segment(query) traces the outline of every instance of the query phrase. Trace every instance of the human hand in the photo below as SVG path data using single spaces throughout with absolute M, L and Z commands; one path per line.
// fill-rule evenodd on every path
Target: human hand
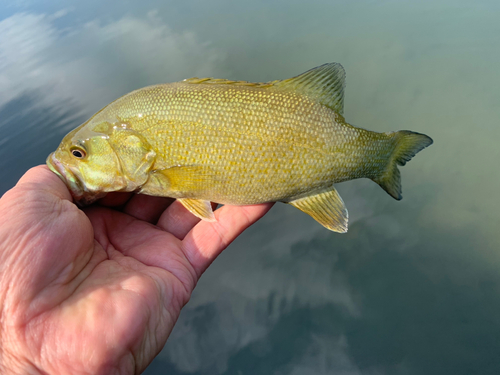
M 168 199 L 138 195 L 109 195 L 101 203 L 110 206 L 120 205 L 121 210 L 95 205 L 80 210 L 72 202 L 71 195 L 62 181 L 44 166 L 38 166 L 27 172 L 13 189 L 6 193 L 0 200 L 0 373 L 45 374 L 129 374 L 142 372 L 163 347 L 183 307 L 187 302 L 200 276 L 210 264 L 242 231 L 260 218 L 271 208 L 272 204 L 239 207 L 225 206 L 215 211 L 216 222 L 201 222 L 177 202 Z

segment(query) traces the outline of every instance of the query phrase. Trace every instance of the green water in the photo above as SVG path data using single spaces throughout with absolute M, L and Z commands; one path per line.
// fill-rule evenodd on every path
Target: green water
M 261 374 L 422 375 L 500 374 L 500 201 L 498 197 L 500 149 L 500 5 L 499 1 L 246 1 L 88 1 L 76 3 L 67 0 L 25 1 L 3 0 L 0 9 L 0 194 L 11 188 L 28 167 L 42 163 L 66 133 L 110 101 L 134 89 L 154 83 L 175 81 L 197 75 L 254 81 L 288 78 L 326 62 L 341 62 L 348 73 L 344 115 L 350 124 L 376 131 L 408 129 L 430 135 L 435 143 L 401 169 L 404 199 L 398 203 L 371 181 L 351 181 L 337 186 L 350 213 L 350 229 L 346 235 L 333 234 L 293 207 L 277 204 L 269 214 L 231 245 L 203 276 L 163 351 L 148 368 L 145 374 Z

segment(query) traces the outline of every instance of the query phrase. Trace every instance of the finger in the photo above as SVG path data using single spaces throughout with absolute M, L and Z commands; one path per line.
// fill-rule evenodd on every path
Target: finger
M 125 204 L 130 200 L 133 195 L 133 193 L 127 192 L 113 192 L 109 193 L 104 197 L 98 201 L 99 205 L 101 205 L 107 207 L 114 207 L 121 206 Z
M 109 259 L 118 260 L 123 255 L 137 260 L 144 265 L 166 270 L 181 280 L 191 280 L 194 288 L 195 274 L 190 263 L 186 259 L 181 249 L 181 241 L 170 234 L 151 224 L 144 221 L 138 220 L 125 213 L 103 207 L 94 206 L 84 209 L 93 225 L 95 238 L 98 243 L 105 249 Z M 127 267 L 135 268 L 133 261 Z M 123 261 L 130 262 L 131 258 Z
M 9 270 L 23 296 L 23 300 L 27 301 L 41 293 L 45 296 L 54 291 L 47 286 L 56 287 L 63 285 L 68 286 L 88 263 L 93 253 L 93 245 L 94 241 L 92 228 L 84 213 L 71 203 L 72 197 L 63 181 L 45 166 L 38 166 L 29 170 L 19 181 L 2 199 L 0 227 L 0 242 L 4 245 L 3 254 L 10 257 L 13 261 L 3 261 L 10 265 Z M 65 297 L 63 294 L 52 295 L 46 301 L 47 303 Z M 41 308 L 45 302 L 41 302 L 36 308 Z M 40 297 L 40 301 L 45 301 L 44 297 Z M 1 238 L 7 234 L 7 239 Z M 50 289 L 47 293 L 43 292 Z
M 172 233 L 176 237 L 181 240 L 186 236 L 186 234 L 201 220 L 195 216 L 184 207 L 181 202 L 176 200 L 169 206 L 161 216 L 158 221 L 157 226 L 166 231 Z
M 263 204 L 248 206 L 225 206 L 215 211 L 216 222 L 201 221 L 187 234 L 183 242 L 183 248 L 186 256 L 198 274 L 199 277 L 219 254 L 238 236 L 247 228 L 258 220 L 268 212 L 274 204 L 272 202 Z
M 128 202 L 125 206 L 123 212 L 128 214 L 138 219 L 154 224 L 156 224 L 162 214 L 172 203 L 175 200 L 171 198 L 149 196 L 141 194 L 135 194 Z
M 18 187 L 27 188 L 34 191 L 41 191 L 50 193 L 62 199 L 72 201 L 72 197 L 66 185 L 56 174 L 49 170 L 46 165 L 39 165 L 28 170 L 21 178 L 15 186 Z

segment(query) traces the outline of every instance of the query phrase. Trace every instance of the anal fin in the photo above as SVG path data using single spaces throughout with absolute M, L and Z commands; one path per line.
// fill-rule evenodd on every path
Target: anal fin
M 297 199 L 286 203 L 288 203 L 309 215 L 325 227 L 330 230 L 341 233 L 347 232 L 348 226 L 348 212 L 342 199 L 334 187 L 326 191 L 313 195 Z
M 180 198 L 176 200 L 181 202 L 185 208 L 189 210 L 192 214 L 203 220 L 210 221 L 216 221 L 212 208 L 210 201 L 197 199 L 187 198 Z

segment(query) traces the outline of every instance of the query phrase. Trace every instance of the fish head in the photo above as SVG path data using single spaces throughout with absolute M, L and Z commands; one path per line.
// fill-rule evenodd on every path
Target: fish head
M 49 155 L 46 162 L 49 168 L 65 182 L 76 203 L 81 206 L 87 205 L 113 191 L 134 191 L 140 188 L 147 180 L 156 155 L 147 142 L 142 136 L 121 123 L 117 124 L 108 122 L 96 124 L 89 120 L 89 122 L 80 126 L 65 136 L 56 151 Z

